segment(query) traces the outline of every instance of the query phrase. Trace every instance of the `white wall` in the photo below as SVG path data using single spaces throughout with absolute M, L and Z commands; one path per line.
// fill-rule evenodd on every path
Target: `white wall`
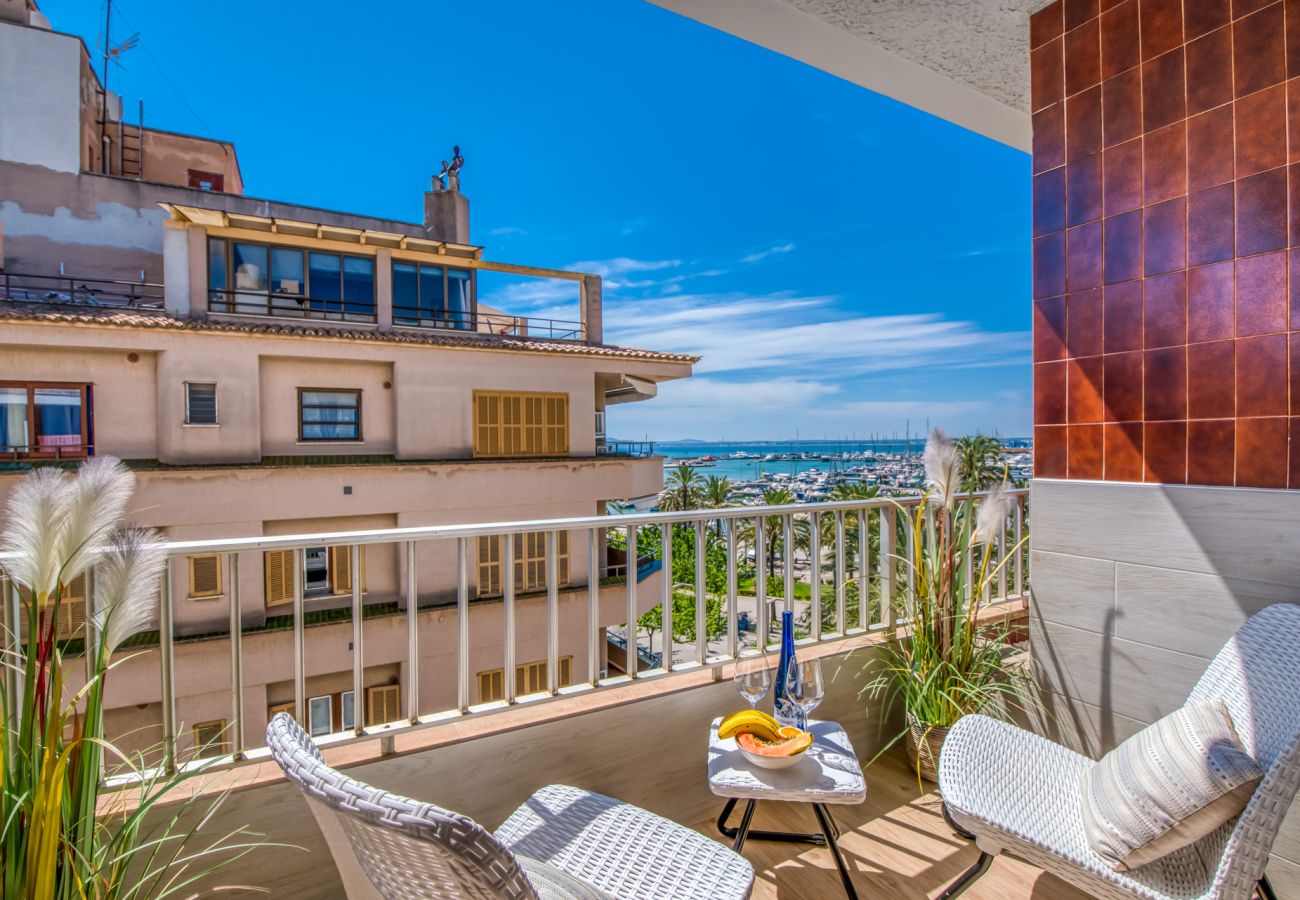
M 1069 481 L 1038 479 L 1033 482 L 1030 504 L 1032 555 L 1031 645 L 1033 661 L 1055 721 L 1049 729 L 1056 738 L 1095 758 L 1147 725 L 1179 707 L 1212 658 L 1247 617 L 1270 604 L 1300 600 L 1300 491 Z M 1300 900 L 1300 804 L 1294 804 L 1275 845 L 1268 872 L 1281 898 Z
M 0 160 L 39 165 L 60 171 L 76 173 L 80 167 L 80 42 L 73 37 L 7 23 L 0 23 Z

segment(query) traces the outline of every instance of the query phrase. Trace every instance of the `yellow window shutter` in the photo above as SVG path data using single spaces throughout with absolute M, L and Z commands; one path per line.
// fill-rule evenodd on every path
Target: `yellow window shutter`
M 371 687 L 366 689 L 367 719 L 367 725 L 376 725 L 394 721 L 400 718 L 400 686 L 395 684 Z
M 328 557 L 330 588 L 332 594 L 338 595 L 352 592 L 351 561 L 350 546 L 333 546 L 328 548 Z
M 546 398 L 545 433 L 545 444 L 544 453 L 551 455 L 563 455 L 568 453 L 568 395 L 551 395 Z
M 572 656 L 565 656 L 560 658 L 559 663 L 559 672 L 558 685 L 562 687 L 571 685 Z
M 539 456 L 545 454 L 546 422 L 546 399 L 543 395 L 531 394 L 524 397 L 524 445 L 521 453 L 528 456 Z
M 563 585 L 569 584 L 569 532 L 561 530 L 557 533 L 558 575 L 558 584 Z
M 475 436 L 475 456 L 495 456 L 502 454 L 501 441 L 501 395 L 488 392 L 474 392 Z
M 265 601 L 268 606 L 293 601 L 295 589 L 294 552 L 290 550 L 273 550 L 264 552 Z
M 479 560 L 478 565 L 478 595 L 483 596 L 489 596 L 501 593 L 501 540 L 499 536 L 479 536 L 478 541 Z
M 216 554 L 189 557 L 189 596 L 193 598 L 214 596 L 221 594 L 220 556 Z
M 501 454 L 508 456 L 518 456 L 524 452 L 524 423 L 523 400 L 522 396 L 518 394 L 508 394 L 501 397 L 501 411 L 502 427 Z

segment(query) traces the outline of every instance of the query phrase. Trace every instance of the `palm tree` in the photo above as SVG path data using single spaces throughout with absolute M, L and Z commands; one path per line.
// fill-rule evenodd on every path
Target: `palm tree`
M 709 475 L 704 480 L 700 490 L 700 499 L 704 508 L 720 509 L 732 506 L 732 492 L 733 488 L 731 480 L 727 477 L 715 475 Z
M 702 500 L 703 480 L 692 466 L 682 463 L 667 476 L 665 488 L 660 497 L 659 509 L 663 511 L 686 511 L 699 508 Z
M 784 548 L 784 529 L 782 516 L 764 516 L 766 553 L 768 567 L 767 576 L 774 576 L 776 572 L 775 560 L 777 552 L 781 549 L 786 566 L 790 564 L 794 549 L 809 546 L 811 529 L 807 518 L 793 518 L 792 524 L 793 548 Z M 788 488 L 769 486 L 763 489 L 762 506 L 777 506 L 795 504 L 795 497 Z M 747 520 L 738 528 L 738 536 L 752 545 L 755 540 L 755 526 L 753 520 Z
M 999 470 L 1003 447 L 994 437 L 980 434 L 959 436 L 955 441 L 963 492 L 974 492 L 987 489 L 1000 480 L 1003 473 Z

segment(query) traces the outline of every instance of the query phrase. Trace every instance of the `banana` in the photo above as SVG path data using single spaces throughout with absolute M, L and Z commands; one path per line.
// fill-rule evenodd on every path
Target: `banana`
M 720 725 L 718 731 L 719 738 L 724 739 L 734 737 L 740 734 L 752 734 L 764 741 L 770 742 L 779 740 L 781 727 L 774 718 L 766 713 L 756 710 L 744 710 L 726 717 Z

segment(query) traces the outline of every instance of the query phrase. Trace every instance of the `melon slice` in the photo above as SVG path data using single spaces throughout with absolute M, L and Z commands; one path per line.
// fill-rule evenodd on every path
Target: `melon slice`
M 738 746 L 747 752 L 764 757 L 789 757 L 798 755 L 808 749 L 813 741 L 813 734 L 799 730 L 798 733 L 791 736 L 783 737 L 775 741 L 765 741 L 753 734 L 742 734 L 736 737 Z M 782 728 L 783 733 L 787 730 Z

